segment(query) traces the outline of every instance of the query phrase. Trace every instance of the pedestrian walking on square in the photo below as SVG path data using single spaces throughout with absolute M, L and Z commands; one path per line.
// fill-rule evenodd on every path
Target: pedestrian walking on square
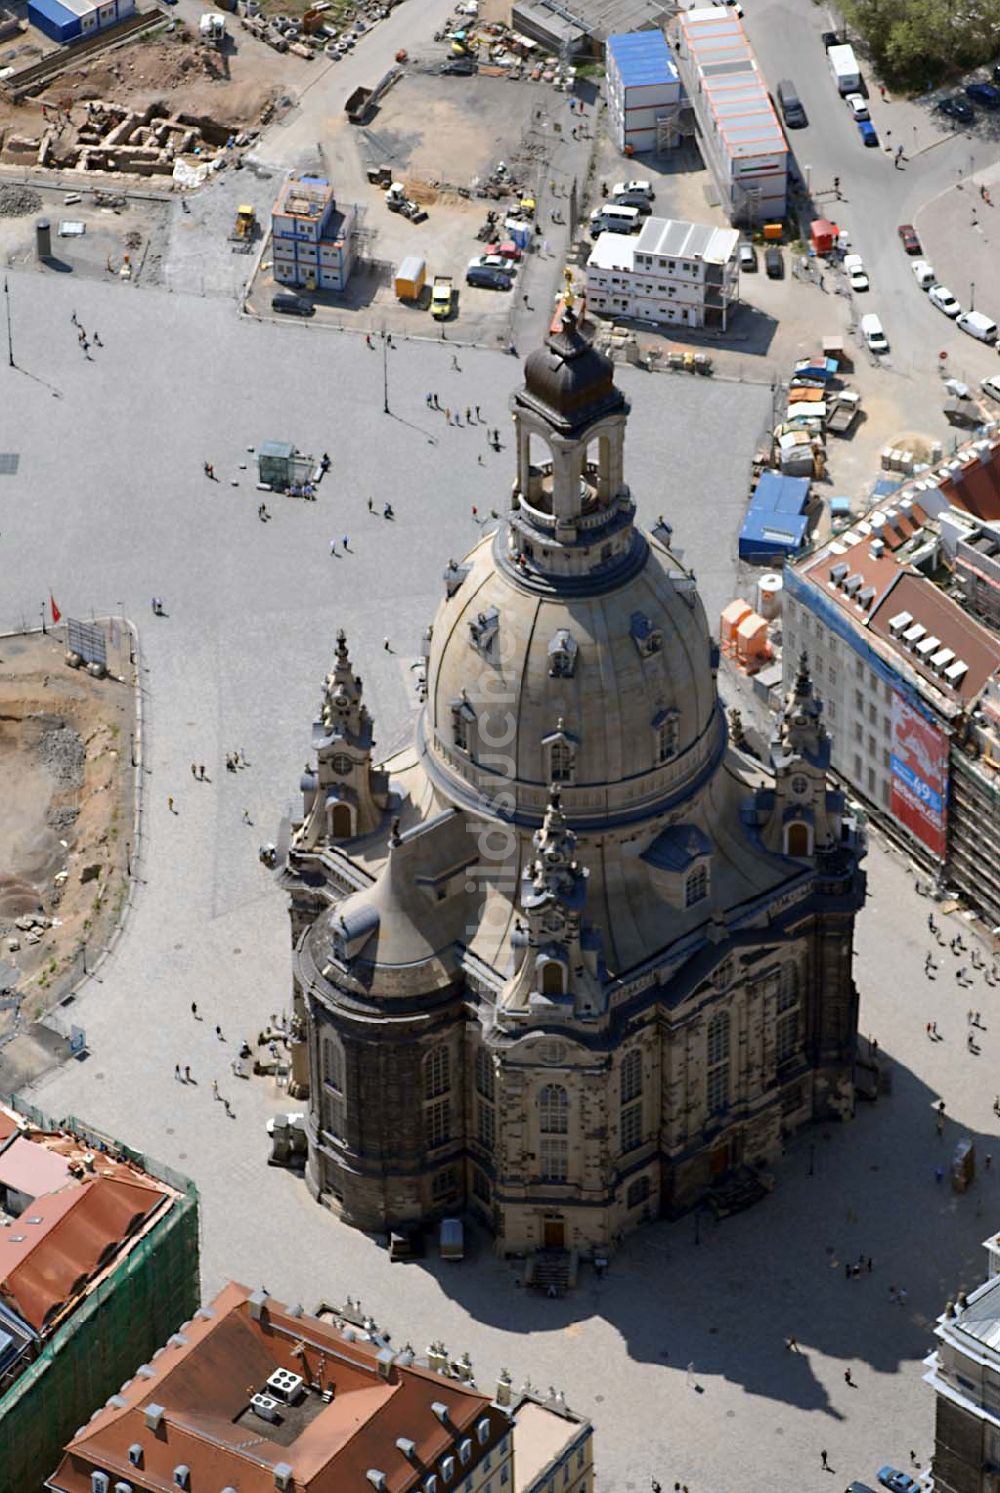
M 183 1078 L 181 1072 L 179 1064 L 175 1064 L 175 1080 L 183 1083 Z
M 482 416 L 481 418 L 480 407 L 478 404 L 475 407 L 475 411 L 477 422 L 481 422 Z
M 935 1040 L 941 1040 L 936 1020 L 933 1020 L 931 1026 L 932 1034 Z
M 226 1113 L 228 1117 L 233 1118 L 234 1114 L 228 1099 L 224 1099 L 223 1102 Z
M 174 808 L 174 800 L 172 796 L 168 796 L 168 808 L 169 812 L 174 813 L 176 812 Z
M 342 545 L 345 552 L 349 553 L 349 536 L 345 534 L 342 538 Z
M 184 1081 L 191 1084 L 193 1081 L 189 1064 L 184 1066 Z
M 433 407 L 433 395 L 430 393 L 426 393 L 426 404 L 428 408 Z
M 384 637 L 384 650 L 391 653 L 390 641 L 388 637 Z
M 199 1016 L 197 1002 L 192 1001 L 191 1006 L 191 1014 L 195 1020 L 200 1020 L 203 1019 Z
M 826 1450 L 821 1450 L 820 1454 L 821 1460 L 821 1465 L 824 1470 L 827 1470 L 828 1466 L 828 1455 Z
M 249 809 L 245 808 L 243 812 L 243 823 L 252 827 L 253 822 L 250 814 Z
M 79 325 L 77 317 L 75 310 L 71 314 L 71 323 L 75 326 Z
M 331 557 L 337 557 L 336 541 L 331 539 L 330 544 L 330 553 Z
M 985 1160 L 985 1170 L 991 1170 L 992 1158 L 991 1153 L 986 1153 Z
M 852 1378 L 851 1369 L 848 1367 L 844 1372 L 844 1382 L 850 1387 L 856 1387 Z
M 460 372 L 461 370 L 460 366 L 458 362 L 457 355 L 453 353 L 451 359 L 451 365 L 454 370 Z
M 196 764 L 192 763 L 191 767 L 192 777 L 197 778 Z
M 439 395 L 435 392 L 433 396 L 433 401 L 435 409 L 440 410 L 441 407 L 439 401 Z
M 221 1025 L 217 1024 L 215 1028 L 215 1033 L 218 1040 L 223 1041 L 225 1040 L 222 1032 Z
M 199 766 L 199 780 L 204 782 L 208 781 L 205 767 L 203 764 Z
M 95 346 L 102 347 L 104 346 L 100 339 L 96 331 L 92 335 L 92 339 Z
M 450 407 L 446 407 L 445 411 L 446 415 L 446 423 L 451 424 L 451 412 Z
M 85 341 L 86 337 L 85 329 L 78 325 L 78 340 L 81 344 Z
M 367 506 L 369 513 L 373 513 L 373 499 L 370 495 L 367 500 Z
M 466 406 L 465 413 L 466 424 L 471 426 L 472 422 L 472 416 L 470 407 Z
M 944 1178 L 944 1167 L 938 1166 L 935 1170 L 935 1179 L 938 1184 L 942 1183 Z
M 213 1098 L 218 1101 L 221 1097 L 219 1091 L 217 1080 L 213 1079 Z

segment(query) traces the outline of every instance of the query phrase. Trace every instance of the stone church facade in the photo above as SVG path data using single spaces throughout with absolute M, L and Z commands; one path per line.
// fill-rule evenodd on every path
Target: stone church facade
M 767 767 L 731 746 L 716 686 L 718 656 L 692 576 L 671 549 L 668 529 L 641 532 L 623 469 L 628 405 L 606 360 L 581 333 L 570 308 L 559 332 L 526 360 L 524 385 L 511 399 L 518 465 L 510 513 L 461 563 L 449 562 L 425 657 L 426 693 L 412 745 L 385 763 L 372 760 L 372 726 L 344 636 L 339 636 L 279 874 L 290 894 L 294 969 L 293 1091 L 309 1100 L 308 1186 L 355 1226 L 376 1231 L 470 1209 L 490 1226 L 503 1253 L 556 1247 L 602 1254 L 645 1218 L 679 1213 L 707 1196 L 733 1207 L 761 1192 L 785 1137 L 810 1122 L 851 1115 L 858 1002 L 852 971 L 854 918 L 864 899 L 863 838 L 828 781 L 830 745 L 805 659 L 778 718 Z

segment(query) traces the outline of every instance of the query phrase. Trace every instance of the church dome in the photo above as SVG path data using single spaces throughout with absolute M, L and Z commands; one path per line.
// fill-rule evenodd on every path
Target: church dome
M 566 815 L 578 829 L 642 820 L 697 790 L 720 762 L 726 735 L 715 688 L 715 651 L 693 577 L 659 539 L 646 537 L 634 524 L 634 505 L 623 474 L 623 452 L 628 403 L 614 384 L 612 363 L 581 334 L 570 311 L 559 334 L 527 359 L 524 385 L 512 399 L 519 465 L 511 510 L 501 528 L 445 574 L 449 593 L 434 622 L 421 727 L 425 766 L 447 800 L 540 823 L 552 782 L 559 785 Z
M 493 803 L 534 823 L 543 817 L 551 780 L 560 783 L 565 813 L 578 824 L 642 818 L 693 788 L 718 762 L 725 736 L 717 702 L 713 651 L 704 610 L 691 582 L 656 542 L 647 547 L 645 565 L 621 588 L 585 596 L 539 595 L 497 563 L 496 544 L 486 539 L 469 557 L 470 570 L 456 593 L 441 606 L 434 624 L 422 729 L 426 766 L 450 801 L 475 808 Z

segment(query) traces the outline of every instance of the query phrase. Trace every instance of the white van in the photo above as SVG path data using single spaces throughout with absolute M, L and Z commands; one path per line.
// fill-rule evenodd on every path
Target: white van
M 962 312 L 957 318 L 956 323 L 964 332 L 986 343 L 992 344 L 997 341 L 998 333 L 998 324 L 982 313 L 977 311 Z
M 608 231 L 628 234 L 639 231 L 642 225 L 642 216 L 637 208 L 606 203 L 591 214 L 590 223 L 591 236 L 595 238 L 602 232 Z
M 889 345 L 878 316 L 870 312 L 860 319 L 860 329 L 867 345 L 872 352 L 880 354 L 888 351 Z

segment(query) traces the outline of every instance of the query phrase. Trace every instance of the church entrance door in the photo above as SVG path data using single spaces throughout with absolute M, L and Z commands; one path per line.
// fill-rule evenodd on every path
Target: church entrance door
M 562 1218 L 545 1218 L 543 1222 L 543 1239 L 544 1247 L 549 1248 L 561 1249 L 565 1247 L 565 1224 Z

